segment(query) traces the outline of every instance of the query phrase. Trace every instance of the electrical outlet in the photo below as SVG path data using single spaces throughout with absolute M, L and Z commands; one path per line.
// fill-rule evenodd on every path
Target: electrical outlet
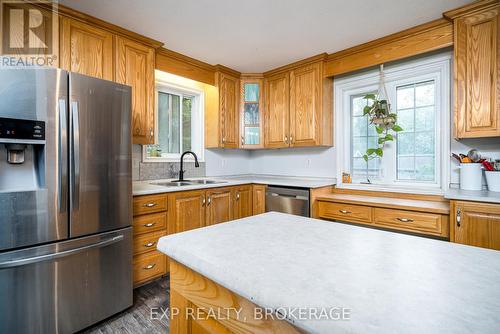
M 308 159 L 307 160 L 307 167 L 310 168 L 311 166 L 311 164 L 312 162 L 310 158 Z

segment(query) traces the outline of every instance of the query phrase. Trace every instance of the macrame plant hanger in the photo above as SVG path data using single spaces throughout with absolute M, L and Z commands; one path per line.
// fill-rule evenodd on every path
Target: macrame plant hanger
M 380 65 L 379 76 L 379 86 L 377 94 L 378 95 L 378 99 L 381 100 L 383 96 L 387 102 L 388 107 L 390 108 L 390 104 L 389 97 L 385 84 L 385 78 L 384 69 L 384 65 L 382 64 Z

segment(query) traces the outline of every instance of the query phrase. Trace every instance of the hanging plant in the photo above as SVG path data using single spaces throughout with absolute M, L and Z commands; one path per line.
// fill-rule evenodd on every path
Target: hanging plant
M 363 157 L 365 161 L 379 157 L 383 157 L 383 151 L 386 143 L 394 140 L 394 134 L 403 130 L 397 123 L 397 114 L 391 112 L 390 105 L 386 99 L 380 99 L 376 94 L 369 94 L 364 97 L 365 100 L 372 101 L 372 104 L 364 107 L 363 115 L 367 115 L 371 124 L 373 124 L 378 135 L 378 145 L 374 148 L 368 148 L 365 155 Z

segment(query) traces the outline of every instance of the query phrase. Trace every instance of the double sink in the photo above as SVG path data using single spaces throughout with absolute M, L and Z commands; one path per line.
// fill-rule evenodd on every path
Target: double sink
M 199 179 L 195 180 L 182 180 L 162 182 L 154 182 L 149 184 L 168 187 L 180 187 L 187 186 L 200 185 L 219 184 L 226 183 L 226 181 L 217 181 L 206 179 Z

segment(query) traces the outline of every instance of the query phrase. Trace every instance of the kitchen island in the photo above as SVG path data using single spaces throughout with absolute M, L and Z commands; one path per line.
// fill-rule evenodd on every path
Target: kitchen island
M 441 241 L 272 212 L 164 237 L 159 240 L 158 249 L 173 259 L 171 266 L 171 308 L 182 312 L 172 314 L 171 333 L 200 330 L 208 333 L 251 332 L 370 333 L 498 333 L 500 329 L 500 252 Z M 186 310 L 194 308 L 203 311 L 186 316 Z M 262 320 L 262 312 L 275 314 Z

